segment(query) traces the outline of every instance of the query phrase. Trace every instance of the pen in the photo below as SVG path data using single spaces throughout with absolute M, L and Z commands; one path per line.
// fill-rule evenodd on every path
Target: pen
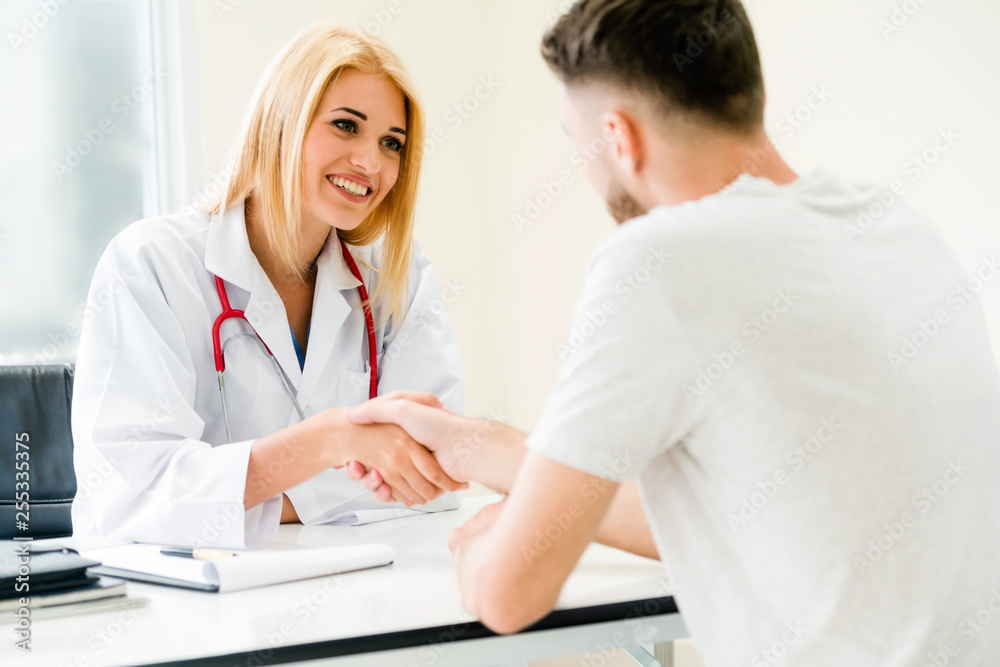
M 219 558 L 234 557 L 238 555 L 232 552 L 209 548 L 191 548 L 161 547 L 159 551 L 164 555 L 191 558 L 198 560 L 210 560 Z

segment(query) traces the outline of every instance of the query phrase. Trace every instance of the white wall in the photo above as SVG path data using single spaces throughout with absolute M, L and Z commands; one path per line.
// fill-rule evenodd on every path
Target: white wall
M 589 252 L 615 228 L 602 203 L 588 188 L 572 157 L 576 149 L 561 132 L 553 80 L 537 53 L 540 36 L 560 4 L 559 0 L 245 0 L 200 0 L 198 20 L 206 172 L 218 169 L 236 135 L 257 77 L 272 54 L 301 28 L 318 19 L 341 16 L 364 26 L 395 5 L 401 10 L 378 32 L 400 52 L 423 93 L 431 130 L 440 127 L 447 137 L 426 160 L 417 234 L 425 250 L 435 262 L 441 282 L 456 281 L 464 290 L 449 307 L 463 353 L 468 382 L 470 414 L 500 409 L 506 418 L 527 429 L 536 420 L 557 366 L 556 345 L 564 339 Z M 894 2 L 883 0 L 750 0 L 748 6 L 761 46 L 769 98 L 768 124 L 793 166 L 803 173 L 823 164 L 848 180 L 885 182 L 905 177 L 909 198 L 941 227 L 963 263 L 971 270 L 983 255 L 1000 252 L 1000 227 L 989 196 L 1000 176 L 995 156 L 1000 154 L 1000 41 L 993 36 L 1000 23 L 1000 4 L 966 0 L 907 0 L 917 10 L 898 31 L 884 37 L 877 24 L 890 17 Z M 939 128 L 952 127 L 961 137 L 915 184 L 902 171 L 908 158 L 931 145 Z M 517 229 L 511 215 L 525 212 L 526 199 L 545 198 L 545 183 L 554 181 L 566 169 L 571 181 L 531 225 Z M 815 86 L 824 86 L 831 97 L 794 133 L 778 122 L 807 102 Z M 447 110 L 473 93 L 484 76 L 501 84 L 460 124 Z M 981 293 L 996 342 L 1000 342 L 1000 279 Z M 226 2 L 236 6 L 219 15 Z

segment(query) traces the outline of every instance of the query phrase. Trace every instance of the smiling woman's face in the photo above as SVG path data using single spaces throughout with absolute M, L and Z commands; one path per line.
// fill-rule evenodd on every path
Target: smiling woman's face
M 404 97 L 387 77 L 368 75 L 354 69 L 347 69 L 325 90 L 316 114 L 307 130 L 303 147 L 302 192 L 304 221 L 311 225 L 318 223 L 344 230 L 354 229 L 379 205 L 397 181 L 401 160 L 401 152 L 406 140 L 406 117 Z

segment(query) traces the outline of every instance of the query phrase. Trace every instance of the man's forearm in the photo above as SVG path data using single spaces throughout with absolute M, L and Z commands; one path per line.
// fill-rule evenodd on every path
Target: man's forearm
M 490 420 L 467 420 L 459 443 L 452 451 L 463 479 L 474 481 L 500 493 L 508 494 L 525 455 L 527 434 L 511 426 Z M 601 525 L 596 541 L 603 544 L 653 559 L 659 558 L 635 482 L 629 482 L 621 485 Z
M 462 419 L 463 424 L 455 443 L 451 447 L 448 456 L 451 463 L 442 460 L 442 466 L 448 473 L 450 465 L 457 466 L 457 474 L 464 480 L 474 481 L 499 493 L 508 495 L 526 452 L 525 442 L 527 435 L 515 428 L 500 422 L 484 419 Z
M 601 525 L 595 540 L 599 543 L 653 559 L 660 559 L 639 494 L 637 482 L 631 481 L 621 485 Z

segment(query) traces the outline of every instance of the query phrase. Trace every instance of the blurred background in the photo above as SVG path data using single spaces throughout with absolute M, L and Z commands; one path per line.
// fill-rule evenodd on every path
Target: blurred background
M 0 12 L 4 43 L 0 50 L 0 364 L 73 361 L 91 272 L 111 236 L 136 219 L 175 211 L 215 192 L 258 76 L 278 49 L 301 29 L 319 18 L 342 17 L 387 40 L 402 55 L 422 93 L 430 121 L 416 235 L 434 262 L 463 353 L 469 414 L 488 414 L 530 430 L 552 383 L 588 255 L 615 227 L 580 170 L 581 154 L 561 130 L 555 83 L 538 54 L 540 35 L 570 3 L 561 0 L 4 0 Z M 1000 217 L 992 196 L 1000 181 L 1000 39 L 1000 3 L 971 0 L 748 0 L 762 54 L 768 95 L 767 125 L 775 143 L 799 174 L 824 165 L 847 181 L 906 182 L 906 198 L 935 222 L 969 271 L 1000 250 Z M 1000 284 L 986 283 L 979 294 L 995 343 L 1000 342 Z

